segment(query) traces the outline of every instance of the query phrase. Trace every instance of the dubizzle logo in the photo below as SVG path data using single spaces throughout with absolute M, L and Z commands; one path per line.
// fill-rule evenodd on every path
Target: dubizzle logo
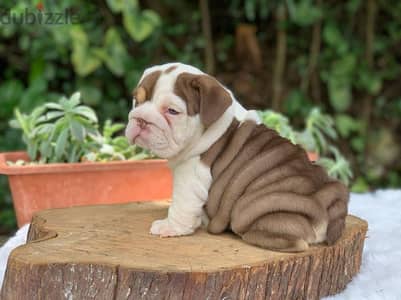
M 44 5 L 42 1 L 40 1 L 35 6 L 36 10 L 32 9 L 25 8 L 22 12 L 16 12 L 8 10 L 6 11 L 0 11 L 0 24 L 3 25 L 11 24 L 20 25 L 31 25 L 35 24 L 44 25 L 56 25 L 75 24 L 79 23 L 79 16 L 68 9 L 63 10 L 65 11 L 57 12 L 44 10 Z

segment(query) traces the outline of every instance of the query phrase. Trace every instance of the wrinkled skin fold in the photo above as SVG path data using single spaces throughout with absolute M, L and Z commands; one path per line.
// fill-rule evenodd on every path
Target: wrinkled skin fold
M 302 251 L 308 249 L 308 244 L 322 242 L 326 240 L 328 244 L 332 244 L 340 237 L 345 225 L 345 218 L 347 214 L 348 192 L 343 184 L 328 177 L 326 171 L 319 166 L 313 164 L 308 160 L 305 150 L 281 137 L 277 133 L 270 129 L 252 122 L 244 122 L 226 136 L 223 141 L 217 141 L 218 147 L 203 154 L 203 159 L 211 165 L 213 179 L 206 206 L 206 210 L 209 217 L 208 231 L 215 234 L 221 233 L 229 229 L 240 236 L 247 242 L 261 247 L 283 251 Z

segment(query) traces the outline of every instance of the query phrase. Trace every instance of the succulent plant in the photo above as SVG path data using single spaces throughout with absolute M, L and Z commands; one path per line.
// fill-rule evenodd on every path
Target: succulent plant
M 99 129 L 98 119 L 95 112 L 89 107 L 81 104 L 79 93 L 74 93 L 70 98 L 62 97 L 57 103 L 53 102 L 46 103 L 36 108 L 29 114 L 21 113 L 18 108 L 15 111 L 15 119 L 10 122 L 11 127 L 22 129 L 22 138 L 27 146 L 27 151 L 31 161 L 41 163 L 64 162 L 93 161 L 101 161 L 150 158 L 150 156 L 147 152 L 136 146 L 129 144 L 125 137 L 114 135 L 125 126 L 122 124 L 113 124 L 109 119 L 104 123 L 102 134 Z

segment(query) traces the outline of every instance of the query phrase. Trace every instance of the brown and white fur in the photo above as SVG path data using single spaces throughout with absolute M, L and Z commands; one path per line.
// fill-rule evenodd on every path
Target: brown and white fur
M 214 78 L 193 67 L 178 62 L 147 68 L 134 91 L 133 104 L 125 134 L 129 141 L 150 150 L 159 157 L 166 158 L 173 173 L 173 195 L 167 218 L 153 222 L 150 233 L 166 237 L 192 234 L 204 222 L 208 227 L 208 231 L 217 234 L 230 229 L 248 242 L 265 248 L 281 251 L 305 251 L 310 244 L 323 242 L 334 243 L 340 236 L 343 230 L 347 213 L 348 191 L 340 182 L 330 179 L 322 168 L 309 162 L 303 149 L 291 143 L 260 123 L 257 112 L 245 110 L 234 97 L 232 93 Z

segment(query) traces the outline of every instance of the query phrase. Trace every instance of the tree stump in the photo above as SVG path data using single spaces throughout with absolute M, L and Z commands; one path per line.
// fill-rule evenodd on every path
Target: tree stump
M 344 236 L 333 246 L 318 245 L 303 253 L 291 254 L 274 252 L 248 245 L 233 234 L 211 235 L 200 228 L 194 235 L 175 238 L 162 238 L 150 235 L 149 230 L 152 220 L 166 217 L 168 202 L 137 203 L 80 207 L 42 211 L 33 218 L 28 237 L 28 243 L 11 252 L 0 298 L 5 299 L 183 299 L 315 299 L 340 292 L 359 270 L 367 223 L 359 218 L 348 216 Z

